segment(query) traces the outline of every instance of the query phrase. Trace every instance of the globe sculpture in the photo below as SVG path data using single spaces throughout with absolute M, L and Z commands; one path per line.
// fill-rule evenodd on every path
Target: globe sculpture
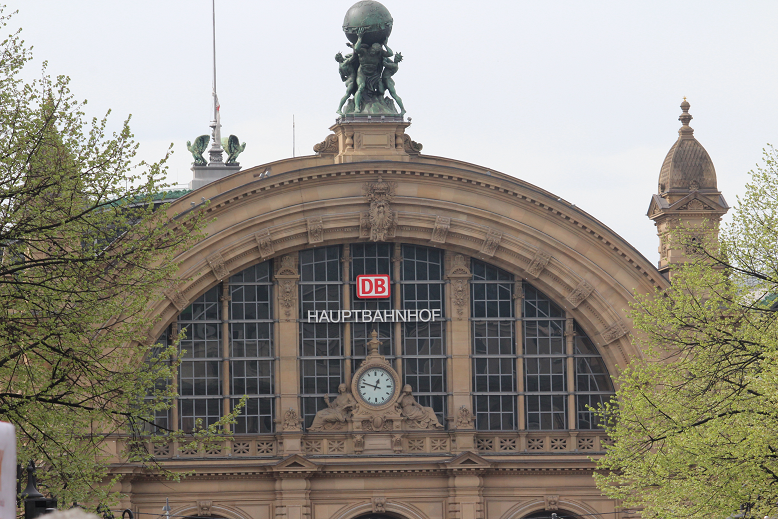
M 370 46 L 374 43 L 382 43 L 391 35 L 393 20 L 387 8 L 379 2 L 372 0 L 365 0 L 356 3 L 346 13 L 343 24 L 343 30 L 347 38 L 352 44 L 356 43 L 358 38 L 357 31 L 360 27 L 366 27 L 363 43 Z
M 402 57 L 401 53 L 394 53 L 389 46 L 388 40 L 392 30 L 393 20 L 387 8 L 379 2 L 372 0 L 364 0 L 356 3 L 346 13 L 342 28 L 350 43 L 346 44 L 354 51 L 349 54 L 337 53 L 335 58 L 338 63 L 340 76 L 346 87 L 345 95 L 341 99 L 337 111 L 340 116 L 351 116 L 355 117 L 376 115 L 403 118 L 405 111 L 402 100 L 397 94 L 393 77 L 398 70 Z

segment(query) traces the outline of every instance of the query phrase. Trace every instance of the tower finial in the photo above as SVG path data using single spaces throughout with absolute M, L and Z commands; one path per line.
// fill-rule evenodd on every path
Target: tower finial
M 690 121 L 694 118 L 689 113 L 690 104 L 684 95 L 683 101 L 680 106 L 682 110 L 682 113 L 679 117 L 679 121 L 682 121 L 682 126 L 679 130 L 679 134 L 682 139 L 692 139 L 694 130 L 689 126 Z

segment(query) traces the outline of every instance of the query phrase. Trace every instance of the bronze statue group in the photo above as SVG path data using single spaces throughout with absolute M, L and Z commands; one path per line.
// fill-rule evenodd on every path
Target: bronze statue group
M 338 115 L 343 115 L 343 107 L 351 95 L 354 95 L 354 113 L 364 112 L 365 104 L 365 98 L 376 97 L 381 103 L 387 90 L 400 108 L 400 115 L 404 115 L 405 111 L 401 98 L 396 94 L 395 83 L 392 77 L 397 71 L 402 60 L 402 53 L 395 54 L 388 46 L 388 37 L 381 43 L 374 43 L 370 45 L 363 45 L 363 38 L 366 28 L 362 27 L 357 30 L 358 39 L 355 44 L 347 43 L 346 45 L 352 48 L 354 52 L 344 57 L 339 51 L 334 58 L 339 62 L 339 73 L 346 86 L 346 93 L 341 99 L 337 111 Z

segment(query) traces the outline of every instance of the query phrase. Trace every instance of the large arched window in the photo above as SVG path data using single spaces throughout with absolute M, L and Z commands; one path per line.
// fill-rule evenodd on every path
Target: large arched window
M 473 363 L 473 393 L 476 428 L 480 430 L 511 430 L 517 428 L 531 430 L 595 429 L 600 426 L 592 409 L 613 395 L 613 386 L 602 359 L 593 344 L 580 327 L 564 310 L 526 281 L 516 284 L 510 273 L 473 258 L 471 288 Z
M 373 329 L 378 332 L 381 353 L 392 363 L 421 405 L 433 408 L 441 424 L 447 424 L 454 394 L 451 385 L 459 373 L 447 373 L 451 366 L 446 336 L 451 316 L 446 300 L 445 252 L 440 249 L 412 244 L 358 243 L 305 249 L 296 254 L 299 274 L 298 346 L 291 341 L 283 354 L 273 338 L 279 326 L 273 303 L 278 293 L 271 260 L 254 265 L 209 289 L 182 311 L 173 325 L 187 334 L 180 344 L 180 366 L 177 378 L 179 396 L 172 411 L 157 413 L 157 425 L 189 431 L 215 422 L 244 396 L 248 401 L 232 431 L 238 434 L 274 433 L 278 415 L 275 359 L 280 355 L 297 355 L 299 403 L 304 428 L 310 426 L 316 413 L 327 405 L 324 397 L 335 397 L 339 384 L 347 382 L 366 355 L 366 344 Z M 471 257 L 469 345 L 472 365 L 471 400 L 477 431 L 599 429 L 596 415 L 590 410 L 613 396 L 612 381 L 595 346 L 572 316 L 535 287 L 514 274 Z M 426 322 L 310 322 L 309 312 L 350 310 L 436 310 L 443 317 Z M 388 299 L 358 299 L 355 281 L 360 274 L 383 274 L 391 276 L 392 294 Z M 172 328 L 159 339 L 164 347 L 176 328 Z M 464 344 L 459 336 L 452 339 Z
M 234 433 L 269 433 L 274 431 L 274 359 L 271 261 L 250 267 L 208 290 L 182 311 L 174 325 L 186 333 L 179 345 L 180 364 L 178 374 L 177 424 L 172 423 L 171 412 L 159 413 L 157 424 L 167 427 L 172 426 L 184 431 L 192 431 L 199 424 L 204 427 L 217 421 L 226 411 L 231 410 L 245 395 L 246 404 L 233 427 Z M 163 346 L 168 344 L 171 328 L 158 340 Z

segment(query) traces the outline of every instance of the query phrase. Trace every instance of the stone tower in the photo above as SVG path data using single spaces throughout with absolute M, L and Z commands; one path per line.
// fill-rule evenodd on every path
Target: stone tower
M 672 230 L 681 226 L 700 234 L 699 240 L 717 239 L 719 222 L 729 208 L 717 186 L 717 180 L 714 165 L 708 153 L 694 136 L 694 130 L 688 125 L 692 118 L 689 112 L 690 105 L 685 98 L 681 104 L 682 113 L 679 118 L 682 123 L 677 140 L 670 149 L 662 164 L 658 184 L 658 193 L 652 196 L 647 216 L 655 222 L 660 242 L 659 246 L 660 258 L 657 269 L 667 278 L 673 266 L 686 261 L 688 249 L 672 237 Z

